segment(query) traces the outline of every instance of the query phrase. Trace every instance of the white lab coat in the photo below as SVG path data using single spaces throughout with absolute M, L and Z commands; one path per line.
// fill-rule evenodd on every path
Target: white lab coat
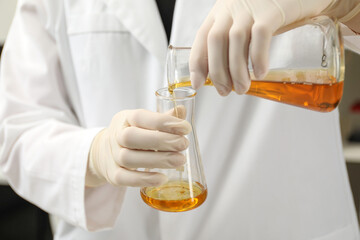
M 115 187 L 108 185 L 97 188 L 84 188 L 84 178 L 89 147 L 94 136 L 101 128 L 107 126 L 115 113 L 124 109 L 143 108 L 154 110 L 154 91 L 163 85 L 167 41 L 155 1 L 145 0 L 19 0 L 19 6 L 4 49 L 1 72 L 0 117 L 2 121 L 0 135 L 0 165 L 10 184 L 21 196 L 61 219 L 54 239 L 192 240 L 233 239 L 256 240 L 303 240 L 307 239 L 338 240 L 359 239 L 357 222 L 343 157 L 337 110 L 324 114 L 285 105 L 249 96 L 238 96 L 234 93 L 225 98 L 218 96 L 214 88 L 204 86 L 197 96 L 196 126 L 208 187 L 208 199 L 200 208 L 184 213 L 167 213 L 154 210 L 142 202 L 138 188 Z M 196 32 L 215 0 L 177 0 L 175 9 L 171 43 L 181 46 L 191 46 Z M 83 229 L 104 231 L 89 232 Z

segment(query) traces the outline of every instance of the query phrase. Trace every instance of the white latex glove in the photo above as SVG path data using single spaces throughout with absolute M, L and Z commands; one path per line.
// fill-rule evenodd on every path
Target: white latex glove
M 126 110 L 118 113 L 114 116 L 109 127 L 96 134 L 91 147 L 88 162 L 88 167 L 86 179 L 86 186 L 96 186 L 108 182 L 114 185 L 125 186 L 136 186 L 140 187 L 161 185 L 167 181 L 167 177 L 161 173 L 137 171 L 136 168 L 176 168 L 183 165 L 185 161 L 184 155 L 178 152 L 185 150 L 188 146 L 188 141 L 183 135 L 188 134 L 191 130 L 191 125 L 186 121 L 180 118 L 174 117 L 174 110 L 168 113 L 158 113 L 145 110 Z M 178 106 L 177 110 L 179 117 L 185 117 L 185 108 L 182 106 Z
M 233 86 L 236 93 L 241 94 L 246 93 L 250 86 L 250 79 L 248 69 L 248 56 L 250 56 L 253 67 L 255 78 L 259 80 L 263 79 L 266 75 L 268 71 L 269 50 L 272 36 L 281 28 L 289 30 L 292 24 L 307 18 L 324 15 L 340 18 L 350 12 L 359 2 L 359 0 L 256 0 L 218 0 L 201 26 L 197 34 L 191 50 L 190 59 L 190 77 L 193 87 L 196 89 L 203 85 L 208 73 L 220 95 L 225 96 L 229 94 Z

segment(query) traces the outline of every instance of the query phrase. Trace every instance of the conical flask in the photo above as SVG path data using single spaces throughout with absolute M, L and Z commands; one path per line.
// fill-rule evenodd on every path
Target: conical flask
M 182 167 L 175 169 L 147 169 L 150 171 L 159 172 L 165 174 L 168 178 L 168 182 L 160 186 L 154 187 L 145 187 L 140 190 L 141 196 L 145 203 L 154 208 L 159 210 L 171 212 L 178 212 L 187 211 L 199 207 L 205 200 L 207 196 L 207 188 L 197 140 L 194 122 L 195 99 L 196 91 L 187 87 L 176 89 L 171 94 L 166 87 L 156 91 L 157 105 L 157 111 L 163 113 L 175 108 L 175 113 L 180 115 L 192 125 L 192 131 L 186 136 L 189 142 L 189 146 L 186 150 L 182 152 L 186 158 L 186 163 Z M 181 113 L 177 111 L 181 109 Z
M 321 112 L 329 112 L 336 108 L 340 101 L 343 91 L 344 69 L 344 52 L 342 40 L 338 24 L 328 17 L 320 16 L 306 21 L 303 25 L 296 28 L 273 37 L 270 49 L 269 72 L 263 80 L 256 80 L 254 76 L 250 59 L 248 64 L 251 83 L 250 89 L 246 94 Z M 168 76 L 168 83 L 170 91 L 178 87 L 191 86 L 189 70 L 189 59 L 191 47 L 178 47 L 170 46 L 168 50 L 167 68 Z M 212 85 L 211 76 L 205 81 L 205 85 Z

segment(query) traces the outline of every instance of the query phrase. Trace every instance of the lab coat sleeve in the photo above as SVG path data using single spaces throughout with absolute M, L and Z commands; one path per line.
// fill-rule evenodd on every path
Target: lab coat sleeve
M 55 41 L 45 29 L 43 22 L 46 13 L 39 0 L 29 1 L 19 0 L 17 10 L 4 49 L 2 57 L 0 88 L 0 167 L 12 188 L 21 196 L 48 212 L 58 216 L 71 224 L 90 230 L 95 230 L 112 227 L 119 213 L 125 189 L 107 185 L 96 188 L 85 188 L 85 176 L 89 149 L 93 138 L 98 133 L 99 129 L 87 129 L 80 127 L 71 106 L 63 79 L 62 70 Z

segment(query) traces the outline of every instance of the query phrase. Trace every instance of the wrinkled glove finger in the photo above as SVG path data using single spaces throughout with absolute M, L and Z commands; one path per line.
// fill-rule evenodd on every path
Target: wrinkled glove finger
M 187 139 L 183 136 L 157 131 L 145 129 L 134 127 L 128 127 L 121 130 L 117 136 L 117 141 L 120 146 L 131 149 L 145 150 L 162 151 L 182 151 L 187 148 L 189 143 Z
M 163 113 L 152 112 L 147 110 L 139 109 L 141 110 L 130 110 L 126 116 L 126 121 L 130 126 L 134 126 L 140 128 L 152 130 L 160 130 L 158 131 L 169 133 L 181 135 L 186 135 L 191 131 L 191 127 L 190 123 L 182 119 Z
M 252 28 L 251 35 L 250 55 L 254 72 L 255 78 L 258 80 L 262 80 L 266 75 L 268 71 L 269 63 L 269 53 L 271 40 L 273 32 L 272 33 L 271 27 L 269 27 L 267 23 L 260 22 L 255 22 Z
M 250 39 L 251 31 L 251 27 L 253 23 L 251 16 L 245 13 L 239 17 L 235 19 L 229 33 L 229 68 L 234 89 L 237 94 L 242 94 L 246 93 L 249 89 L 251 84 L 248 67 L 248 56 Z
M 208 73 L 208 60 L 207 41 L 208 33 L 214 21 L 211 13 L 206 19 L 200 28 L 197 33 L 191 50 L 189 62 L 190 78 L 193 89 L 198 89 L 203 86 L 207 77 Z
M 166 175 L 160 173 L 154 172 L 147 172 L 132 170 L 120 167 L 117 167 L 119 168 L 113 170 L 112 176 L 110 182 L 114 185 L 121 186 L 142 187 L 155 186 L 159 186 L 167 182 L 168 179 Z
M 215 21 L 209 33 L 207 43 L 208 41 L 208 58 L 209 76 L 218 92 L 222 96 L 226 96 L 231 92 L 232 88 L 232 81 L 230 77 L 229 68 L 228 58 L 229 46 L 229 31 L 232 24 L 232 20 L 230 16 L 225 15 L 221 15 L 215 19 Z
M 121 148 L 118 152 L 114 159 L 118 165 L 123 167 L 130 168 L 164 168 L 162 169 L 176 168 L 181 166 L 185 164 L 186 159 L 184 155 L 180 153 L 176 152 L 160 152 L 148 151 L 134 150 L 123 148 Z

